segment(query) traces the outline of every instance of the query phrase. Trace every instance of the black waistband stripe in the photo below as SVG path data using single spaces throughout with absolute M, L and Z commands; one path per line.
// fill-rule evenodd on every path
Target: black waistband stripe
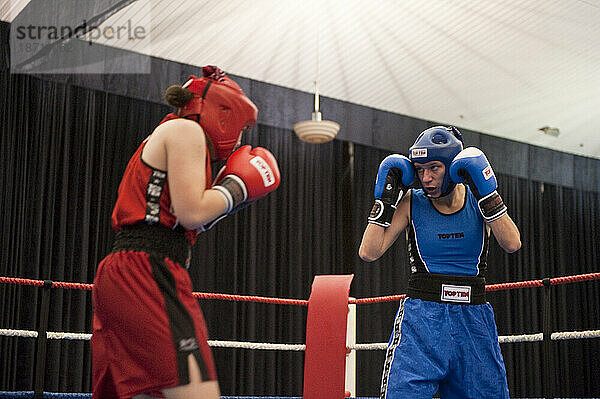
M 151 225 L 144 223 L 140 223 L 130 226 L 123 226 L 116 236 L 113 246 L 112 252 L 126 251 L 131 250 L 136 251 L 140 251 L 168 258 L 178 263 L 182 266 L 186 267 L 189 262 L 190 246 L 189 242 L 185 237 L 183 229 L 171 229 L 161 225 Z

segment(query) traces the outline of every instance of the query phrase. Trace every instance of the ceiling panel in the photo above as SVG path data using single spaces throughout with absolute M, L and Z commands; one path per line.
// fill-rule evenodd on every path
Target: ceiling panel
M 561 151 L 600 158 L 600 19 L 600 1 L 530 0 L 526 2 L 506 0 L 455 1 L 449 0 L 375 1 L 353 0 L 258 0 L 252 1 L 138 0 L 106 20 L 105 24 L 121 23 L 129 19 L 143 18 L 151 24 L 151 41 L 112 40 L 106 44 L 192 65 L 216 64 L 232 74 L 312 93 L 316 79 L 322 95 L 384 110 L 465 128 Z M 22 6 L 23 2 L 14 1 L 0 9 L 2 19 Z M 545 125 L 561 130 L 558 137 L 543 134 L 539 129 Z

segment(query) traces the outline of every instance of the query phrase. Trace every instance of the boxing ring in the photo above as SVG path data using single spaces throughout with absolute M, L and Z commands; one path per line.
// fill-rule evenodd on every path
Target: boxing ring
M 357 305 L 366 305 L 376 303 L 398 301 L 406 295 L 394 295 L 366 298 L 349 298 L 349 291 L 353 275 L 336 275 L 332 276 L 316 276 L 313 282 L 310 298 L 306 300 L 214 293 L 194 292 L 195 297 L 204 300 L 239 301 L 307 307 L 306 343 L 296 344 L 282 344 L 251 342 L 208 340 L 210 347 L 281 351 L 305 351 L 303 399 L 322 399 L 348 397 L 355 397 L 357 383 L 356 378 L 356 351 L 386 350 L 388 343 L 356 343 L 356 323 Z M 50 297 L 53 289 L 79 290 L 91 291 L 92 284 L 76 283 L 8 277 L 0 277 L 0 283 L 7 284 L 35 286 L 42 290 L 37 331 L 0 328 L 0 336 L 31 338 L 36 339 L 36 367 L 33 391 L 0 391 L 0 398 L 91 398 L 91 393 L 73 393 L 45 392 L 44 387 L 44 373 L 46 362 L 46 347 L 48 340 L 89 340 L 92 334 L 81 332 L 48 332 Z M 543 307 L 542 311 L 543 331 L 533 334 L 499 336 L 499 343 L 504 344 L 523 342 L 542 342 L 542 347 L 544 394 L 546 398 L 554 398 L 554 379 L 549 377 L 553 367 L 551 353 L 552 341 L 599 338 L 600 330 L 572 331 L 551 331 L 551 290 L 553 286 L 596 280 L 600 280 L 600 273 L 584 274 L 534 280 L 487 285 L 485 290 L 489 292 L 527 288 L 541 288 L 543 292 Z M 290 399 L 294 397 L 268 396 L 222 396 L 228 399 L 248 399 L 252 398 L 271 399 Z

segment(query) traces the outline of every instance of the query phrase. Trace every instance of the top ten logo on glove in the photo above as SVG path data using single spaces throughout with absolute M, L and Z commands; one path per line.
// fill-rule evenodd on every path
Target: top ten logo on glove
M 249 162 L 258 172 L 262 178 L 265 187 L 268 187 L 274 184 L 276 180 L 274 174 L 272 170 L 264 159 L 259 156 L 256 156 L 249 161 Z

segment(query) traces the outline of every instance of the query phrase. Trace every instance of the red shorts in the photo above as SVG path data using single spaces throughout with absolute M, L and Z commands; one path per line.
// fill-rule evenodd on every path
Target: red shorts
M 192 296 L 192 285 L 187 271 L 177 263 L 169 259 L 143 252 L 122 251 L 109 254 L 100 264 L 95 279 L 92 295 L 94 314 L 91 344 L 92 353 L 93 399 L 128 398 L 141 394 L 159 394 L 162 389 L 189 384 L 188 357 L 192 353 L 198 363 L 203 380 L 216 380 L 216 372 L 212 354 L 207 342 L 208 336 L 204 319 L 197 299 Z

